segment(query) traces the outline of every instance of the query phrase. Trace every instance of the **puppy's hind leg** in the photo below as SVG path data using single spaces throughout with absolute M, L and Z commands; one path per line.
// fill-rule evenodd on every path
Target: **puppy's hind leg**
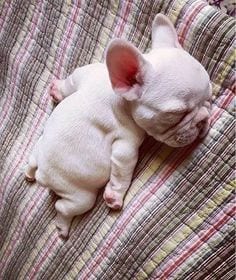
M 29 158 L 28 163 L 25 168 L 24 172 L 25 174 L 25 179 L 30 182 L 36 181 L 35 180 L 35 174 L 38 166 L 37 161 L 37 156 L 39 147 L 39 143 L 41 139 L 41 137 L 40 137 L 34 148 L 32 153 Z
M 29 159 L 28 163 L 25 169 L 25 179 L 29 182 L 34 182 L 35 180 L 35 173 L 37 169 L 37 163 L 36 159 L 33 154 L 32 154 Z
M 64 197 L 56 201 L 55 208 L 57 212 L 56 223 L 57 229 L 58 227 L 60 237 L 65 238 L 69 237 L 68 236 L 71 223 L 74 217 L 83 214 L 92 208 L 96 200 L 96 193 L 83 191 L 82 192 L 78 191 L 78 192 L 74 194 L 69 197 L 64 198 Z

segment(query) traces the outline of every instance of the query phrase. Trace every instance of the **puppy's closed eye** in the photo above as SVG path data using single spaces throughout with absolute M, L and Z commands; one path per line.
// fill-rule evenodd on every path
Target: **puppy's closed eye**
M 186 116 L 187 112 L 187 110 L 181 110 L 177 111 L 170 111 L 163 113 L 163 120 L 165 123 L 172 124 L 176 124 L 182 121 L 182 119 Z

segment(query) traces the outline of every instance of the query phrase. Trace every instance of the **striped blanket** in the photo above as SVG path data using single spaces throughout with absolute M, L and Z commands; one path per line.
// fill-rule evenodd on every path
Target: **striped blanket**
M 195 279 L 234 279 L 234 215 L 235 211 L 234 196 L 235 187 L 234 176 L 234 50 L 233 46 L 235 21 L 232 17 L 210 6 L 204 0 L 122 0 L 118 1 L 98 0 L 76 1 L 68 0 L 0 0 L 0 280 L 19 279 L 108 279 Z M 150 30 L 153 17 L 160 12 L 166 14 L 176 26 L 181 45 L 205 66 L 211 78 L 213 86 L 213 107 L 210 132 L 204 140 L 196 142 L 185 148 L 174 149 L 148 138 L 141 147 L 139 160 L 130 189 L 127 194 L 123 211 L 118 212 L 110 211 L 105 205 L 101 193 L 93 210 L 83 216 L 74 219 L 70 237 L 67 241 L 62 241 L 58 236 L 54 221 L 56 213 L 54 207 L 56 196 L 36 183 L 32 184 L 26 182 L 22 171 L 34 144 L 42 132 L 46 120 L 54 108 L 48 93 L 50 82 L 56 78 L 64 78 L 78 66 L 103 60 L 105 47 L 112 37 L 122 37 L 128 39 L 142 51 L 146 51 L 150 46 Z

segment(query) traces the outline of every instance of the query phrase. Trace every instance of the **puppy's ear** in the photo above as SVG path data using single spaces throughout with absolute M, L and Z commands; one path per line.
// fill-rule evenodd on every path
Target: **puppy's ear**
M 145 60 L 141 52 L 135 47 L 131 44 L 124 40 L 120 39 L 113 39 L 109 45 L 106 52 L 106 62 L 108 70 L 111 83 L 114 91 L 121 96 L 128 100 L 134 100 L 139 98 L 142 95 L 141 88 L 144 79 L 145 71 L 149 63 Z
M 176 31 L 171 21 L 164 15 L 159 13 L 155 17 L 152 26 L 152 48 L 172 47 L 175 48 L 181 48 L 181 46 L 179 43 Z

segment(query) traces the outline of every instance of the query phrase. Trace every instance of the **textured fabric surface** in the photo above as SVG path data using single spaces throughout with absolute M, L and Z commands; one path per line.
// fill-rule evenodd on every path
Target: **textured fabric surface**
M 0 2 L 0 180 L 0 279 L 108 279 L 234 279 L 234 215 L 235 211 L 234 196 L 235 187 L 234 176 L 234 61 L 234 19 L 208 5 L 206 1 L 198 0 L 155 0 L 146 1 L 140 0 L 112 1 L 99 0 L 78 1 L 50 0 L 6 0 Z M 74 68 L 89 63 L 103 60 L 105 47 L 112 37 L 122 37 L 128 39 L 144 52 L 150 47 L 150 30 L 152 21 L 157 12 L 165 13 L 176 26 L 181 45 L 205 66 L 212 80 L 214 97 L 210 131 L 206 138 L 187 147 L 174 150 L 147 137 L 140 150 L 140 158 L 135 172 L 133 181 L 125 200 L 124 209 L 120 212 L 111 211 L 106 207 L 100 194 L 94 209 L 83 216 L 74 220 L 69 239 L 65 242 L 59 238 L 54 221 L 56 213 L 54 207 L 56 196 L 36 183 L 32 184 L 25 182 L 22 170 L 34 145 L 42 132 L 45 122 L 54 108 L 48 93 L 49 84 L 55 77 L 60 78 L 66 77 Z
M 236 12 L 236 4 L 235 0 L 208 0 L 209 4 L 232 16 L 235 16 Z

